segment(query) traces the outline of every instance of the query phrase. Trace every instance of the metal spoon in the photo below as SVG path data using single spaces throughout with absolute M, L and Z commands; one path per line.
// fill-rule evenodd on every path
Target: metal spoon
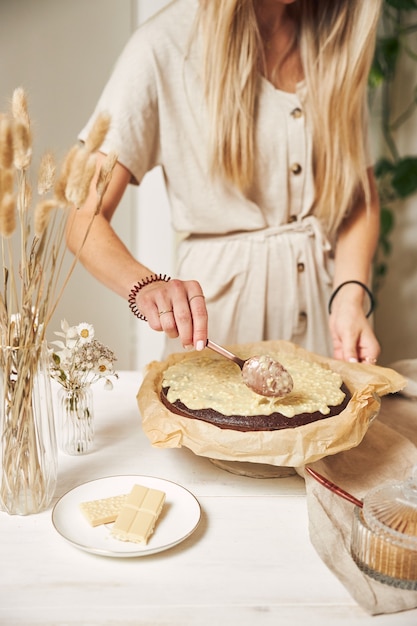
M 240 368 L 242 372 L 242 378 L 245 384 L 257 394 L 269 397 L 281 397 L 290 393 L 293 388 L 293 381 L 291 376 L 287 370 L 278 362 L 266 355 L 254 356 L 244 360 L 223 347 L 215 343 L 208 339 L 205 346 L 237 364 Z

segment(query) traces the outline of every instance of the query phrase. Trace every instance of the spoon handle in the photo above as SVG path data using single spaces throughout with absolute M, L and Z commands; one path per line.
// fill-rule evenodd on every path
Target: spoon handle
M 206 346 L 221 355 L 233 361 L 242 369 L 243 365 L 244 365 L 245 361 L 229 351 L 223 347 L 215 343 L 208 339 L 207 340 Z
M 305 470 L 314 478 L 321 484 L 328 489 L 346 500 L 356 505 L 357 507 L 362 508 L 364 503 L 348 492 L 347 492 L 337 485 L 317 472 L 309 467 L 305 465 Z

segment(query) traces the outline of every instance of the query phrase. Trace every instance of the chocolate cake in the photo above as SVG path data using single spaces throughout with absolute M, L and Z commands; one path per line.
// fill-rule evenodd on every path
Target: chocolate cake
M 272 357 L 281 362 L 293 377 L 294 385 L 293 391 L 283 398 L 267 398 L 259 395 L 247 388 L 243 382 L 239 368 L 231 362 L 215 356 L 202 356 L 194 359 L 181 361 L 167 368 L 163 376 L 161 394 L 161 402 L 172 412 L 188 418 L 202 420 L 223 429 L 242 431 L 270 431 L 297 427 L 337 415 L 346 407 L 352 396 L 340 376 L 325 365 L 282 354 L 271 354 Z

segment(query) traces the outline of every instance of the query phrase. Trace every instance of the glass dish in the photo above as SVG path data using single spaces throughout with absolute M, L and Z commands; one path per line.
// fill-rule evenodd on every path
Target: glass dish
M 387 584 L 404 589 L 417 590 L 417 466 L 415 466 L 410 478 L 404 482 L 393 482 L 385 484 L 374 489 L 365 496 L 362 508 L 355 506 L 351 542 L 351 550 L 352 556 L 360 569 L 373 578 Z

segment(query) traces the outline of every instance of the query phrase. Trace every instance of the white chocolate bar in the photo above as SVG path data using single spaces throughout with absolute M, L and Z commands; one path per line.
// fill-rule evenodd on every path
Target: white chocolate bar
M 80 503 L 80 508 L 90 524 L 90 525 L 94 527 L 102 524 L 106 524 L 115 521 L 127 497 L 127 494 L 123 494 L 106 498 L 84 502 Z
M 148 488 L 141 485 L 134 485 L 119 513 L 112 529 L 111 534 L 116 538 L 120 540 L 146 544 L 155 527 L 155 524 L 162 510 L 165 500 L 165 493 L 159 490 Z

